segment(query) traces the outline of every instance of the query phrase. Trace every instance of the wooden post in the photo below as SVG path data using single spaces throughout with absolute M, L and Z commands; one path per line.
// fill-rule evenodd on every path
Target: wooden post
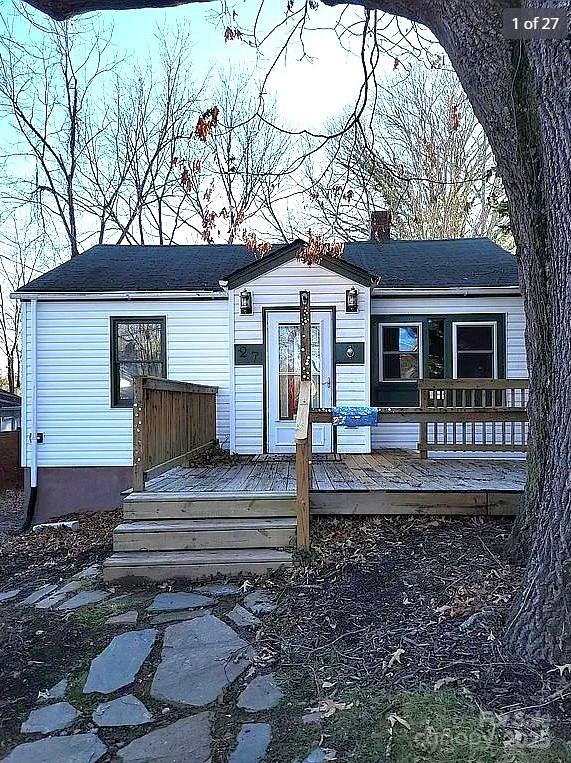
M 309 499 L 311 472 L 311 428 L 309 423 L 307 430 L 307 434 L 304 439 L 296 440 L 296 483 L 297 535 L 297 545 L 300 550 L 308 550 L 310 546 L 310 508 Z
M 419 454 L 421 459 L 427 459 L 428 455 L 428 423 L 424 421 L 419 424 Z M 428 410 L 429 393 L 429 389 L 423 389 L 421 385 L 420 394 L 420 407 L 422 411 Z
M 311 316 L 310 295 L 310 291 L 300 291 L 300 333 L 301 355 L 301 381 L 311 381 Z
M 301 361 L 300 384 L 296 422 L 296 496 L 297 518 L 297 544 L 299 549 L 308 550 L 310 546 L 310 501 L 309 497 L 311 482 L 312 429 L 310 419 L 311 397 L 311 314 L 310 295 L 309 291 L 300 291 L 300 339 Z
M 145 466 L 143 461 L 144 457 L 144 435 L 142 429 L 145 418 L 144 413 L 144 379 L 140 377 L 134 379 L 133 424 L 133 492 L 144 492 L 144 472 Z

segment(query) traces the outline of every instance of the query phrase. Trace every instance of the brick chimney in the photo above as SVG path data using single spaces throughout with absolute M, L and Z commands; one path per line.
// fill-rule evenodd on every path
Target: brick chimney
M 372 211 L 370 217 L 370 240 L 379 242 L 388 241 L 391 237 L 390 233 L 391 227 L 391 214 L 390 210 L 378 210 L 376 211 Z

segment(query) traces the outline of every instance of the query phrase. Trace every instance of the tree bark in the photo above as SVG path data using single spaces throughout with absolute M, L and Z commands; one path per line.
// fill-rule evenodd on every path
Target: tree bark
M 67 20 L 79 14 L 99 10 L 124 10 L 144 8 L 162 8 L 198 2 L 209 2 L 213 0 L 25 0 L 28 4 L 45 13 L 54 19 L 60 21 Z
M 514 0 L 482 0 L 472 4 L 461 0 L 349 0 L 353 3 L 407 17 L 430 28 L 446 50 L 492 146 L 508 197 L 516 246 L 522 293 L 527 322 L 526 342 L 530 372 L 530 395 L 529 412 L 531 435 L 525 503 L 513 535 L 514 546 L 529 555 L 525 579 L 511 611 L 506 634 L 508 642 L 522 658 L 571 662 L 571 285 L 570 259 L 571 241 L 571 107 L 569 89 L 571 78 L 571 41 L 508 41 L 501 33 L 503 9 L 515 5 Z M 155 7 L 175 4 L 177 0 L 128 0 L 109 3 L 105 0 L 34 0 L 33 5 L 62 18 L 75 12 L 106 7 Z M 566 7 L 566 0 L 547 0 L 542 7 Z M 345 5 L 347 0 L 323 0 L 329 5 Z M 531 6 L 531 0 L 524 0 L 521 6 Z

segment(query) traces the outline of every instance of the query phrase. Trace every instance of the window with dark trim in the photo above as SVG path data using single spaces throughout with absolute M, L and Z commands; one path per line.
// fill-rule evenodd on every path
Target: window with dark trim
M 506 317 L 504 313 L 442 314 L 409 314 L 375 315 L 371 316 L 371 404 L 385 406 L 415 406 L 419 404 L 418 379 L 450 379 L 462 376 L 481 377 L 488 374 L 496 378 L 506 378 Z M 419 327 L 418 357 L 419 365 L 417 378 L 412 376 L 416 371 L 415 351 L 416 327 Z
M 453 322 L 453 378 L 497 378 L 496 322 Z
M 125 317 L 111 318 L 111 397 L 112 405 L 118 407 L 131 407 L 133 403 L 133 380 L 139 376 L 166 377 L 166 371 L 166 322 L 164 317 Z
M 394 381 L 404 382 L 409 381 L 417 381 L 421 375 L 421 324 L 380 324 L 381 335 L 380 339 L 381 353 L 380 379 L 387 382 Z

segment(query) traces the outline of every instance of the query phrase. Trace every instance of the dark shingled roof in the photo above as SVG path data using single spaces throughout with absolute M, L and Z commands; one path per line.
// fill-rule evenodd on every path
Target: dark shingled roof
M 501 287 L 518 285 L 517 263 L 513 255 L 487 238 L 428 240 L 391 240 L 381 244 L 374 242 L 355 242 L 346 245 L 344 256 L 351 263 L 368 270 L 380 277 L 379 286 L 399 288 L 427 288 L 470 287 Z
M 173 291 L 220 290 L 219 280 L 226 280 L 231 273 L 254 262 L 254 255 L 241 245 L 147 246 L 98 245 L 32 281 L 19 291 L 40 293 L 61 292 L 68 293 L 130 291 Z M 343 259 L 380 278 L 379 286 L 399 288 L 493 287 L 514 286 L 518 284 L 515 257 L 486 238 L 420 241 L 350 242 L 345 245 Z

